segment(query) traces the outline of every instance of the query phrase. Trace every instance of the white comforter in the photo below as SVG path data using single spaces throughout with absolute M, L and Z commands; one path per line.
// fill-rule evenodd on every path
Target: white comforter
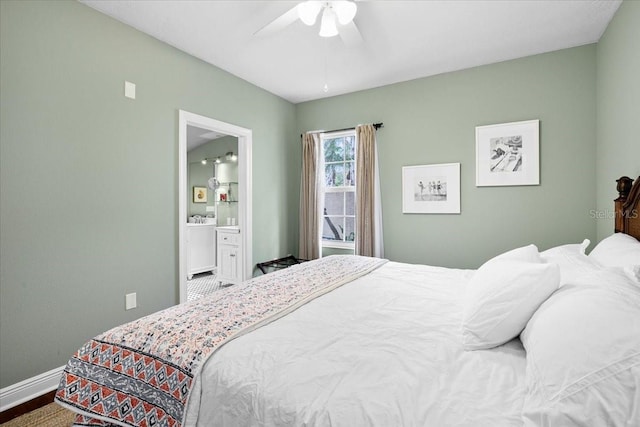
M 390 262 L 375 271 L 309 303 L 281 319 L 228 343 L 209 359 L 195 385 L 190 399 L 187 416 L 187 426 L 346 426 L 522 426 L 521 413 L 524 395 L 525 353 L 518 339 L 496 349 L 467 352 L 462 350 L 460 335 L 461 305 L 464 292 L 472 271 L 404 264 Z

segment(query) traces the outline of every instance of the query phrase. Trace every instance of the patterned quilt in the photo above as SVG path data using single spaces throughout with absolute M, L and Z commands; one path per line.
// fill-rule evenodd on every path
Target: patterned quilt
M 330 256 L 265 275 L 215 293 L 209 297 L 172 307 L 110 330 L 90 340 L 74 354 L 65 367 L 55 400 L 60 404 L 78 413 L 74 425 L 98 427 L 115 426 L 165 427 L 182 426 L 192 385 L 204 363 L 216 350 L 229 341 L 281 317 L 310 301 L 381 266 L 386 260 L 356 256 Z

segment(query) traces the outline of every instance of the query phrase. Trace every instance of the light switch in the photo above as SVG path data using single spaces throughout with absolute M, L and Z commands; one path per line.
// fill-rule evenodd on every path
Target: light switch
M 126 81 L 125 82 L 125 97 L 132 99 L 136 99 L 136 85 L 133 83 Z
M 133 309 L 137 307 L 137 302 L 136 293 L 125 294 L 125 309 L 128 310 Z

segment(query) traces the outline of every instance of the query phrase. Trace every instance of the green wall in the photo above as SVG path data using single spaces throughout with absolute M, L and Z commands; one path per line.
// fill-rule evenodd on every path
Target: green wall
M 111 327 L 177 303 L 178 109 L 182 109 L 253 130 L 254 260 L 271 259 L 290 252 L 298 233 L 287 226 L 298 213 L 289 211 L 287 167 L 300 160 L 291 156 L 289 146 L 298 140 L 295 136 L 295 107 L 288 102 L 137 31 L 75 1 L 0 1 L 0 86 L 1 95 L 0 172 L 0 388 L 64 365 L 70 354 L 91 337 Z M 124 311 L 124 294 L 137 291 L 138 309 Z M 125 79 L 137 84 L 137 101 L 123 97 Z
M 623 2 L 598 44 L 597 51 L 597 129 L 598 144 L 596 166 L 597 188 L 597 235 L 600 240 L 614 232 L 613 201 L 618 195 L 615 188 L 615 180 L 624 175 L 636 179 L 640 174 L 640 2 L 627 0 Z
M 377 131 L 380 166 L 385 252 L 386 257 L 397 261 L 459 267 L 476 267 L 491 256 L 511 248 L 533 242 L 543 249 L 559 244 L 595 238 L 596 224 L 588 215 L 595 197 L 596 109 L 596 46 L 590 45 L 411 81 L 297 105 L 297 125 L 300 132 L 312 129 L 338 129 L 361 123 L 384 122 L 384 128 Z M 475 187 L 475 126 L 530 119 L 540 119 L 541 186 Z M 461 162 L 461 215 L 427 215 L 403 214 L 401 204 L 401 166 Z

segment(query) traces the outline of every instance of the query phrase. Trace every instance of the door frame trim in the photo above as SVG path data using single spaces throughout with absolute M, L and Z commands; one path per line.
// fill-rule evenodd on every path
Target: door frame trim
M 178 248 L 179 254 L 178 259 L 179 303 L 187 302 L 187 261 L 186 257 L 187 207 L 188 194 L 187 187 L 187 126 L 194 126 L 238 138 L 238 223 L 240 230 L 242 263 L 241 268 L 242 275 L 241 280 L 245 280 L 251 277 L 253 273 L 252 242 L 252 130 L 179 109 L 178 162 L 178 225 L 179 241 Z

